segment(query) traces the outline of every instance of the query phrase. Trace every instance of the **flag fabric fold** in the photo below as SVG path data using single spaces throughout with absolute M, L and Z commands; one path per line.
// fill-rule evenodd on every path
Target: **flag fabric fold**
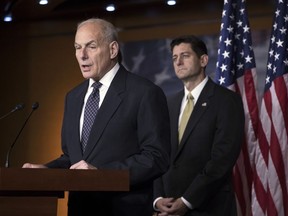
M 262 149 L 261 153 L 265 155 L 267 158 L 265 162 L 267 166 L 266 181 L 267 185 L 266 190 L 266 194 L 262 208 L 266 216 L 280 216 L 288 215 L 288 196 L 287 192 L 288 182 L 288 102 L 288 0 L 277 0 L 275 10 L 271 35 L 270 44 L 268 52 L 267 71 L 265 82 L 265 87 L 260 110 L 260 120 L 258 136 L 259 136 L 259 145 Z M 261 163 L 261 161 L 256 162 Z
M 215 82 L 232 90 L 240 94 L 242 98 L 245 112 L 245 137 L 239 158 L 234 168 L 233 177 L 234 186 L 237 203 L 237 207 L 238 216 L 251 216 L 251 193 L 253 185 L 253 171 L 255 168 L 254 160 L 256 148 L 258 141 L 256 134 L 258 130 L 259 111 L 258 110 L 258 97 L 256 91 L 256 86 L 257 80 L 255 59 L 252 47 L 251 31 L 247 13 L 245 0 L 224 0 L 224 5 L 222 15 L 221 30 L 219 40 L 218 60 L 217 61 L 215 76 Z M 259 182 L 261 186 L 261 182 L 259 178 Z

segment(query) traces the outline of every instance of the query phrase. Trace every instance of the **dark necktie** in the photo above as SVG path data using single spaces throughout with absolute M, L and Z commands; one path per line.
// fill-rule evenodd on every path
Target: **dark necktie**
M 93 89 L 94 88 L 88 99 L 86 103 L 84 114 L 84 118 L 82 131 L 81 142 L 82 148 L 82 152 L 84 152 L 87 144 L 90 133 L 90 131 L 94 122 L 95 117 L 99 108 L 99 98 L 100 100 L 99 93 L 99 88 L 100 88 L 102 84 L 100 82 L 96 82 L 92 84 Z

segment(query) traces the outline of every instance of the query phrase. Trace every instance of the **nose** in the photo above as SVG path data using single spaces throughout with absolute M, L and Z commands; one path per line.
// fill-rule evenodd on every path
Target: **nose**
M 80 54 L 80 58 L 83 60 L 89 59 L 88 58 L 87 50 L 84 48 L 82 50 L 81 48 Z
M 175 59 L 176 66 L 177 65 L 181 65 L 183 62 L 183 60 L 181 56 L 179 56 L 179 57 Z

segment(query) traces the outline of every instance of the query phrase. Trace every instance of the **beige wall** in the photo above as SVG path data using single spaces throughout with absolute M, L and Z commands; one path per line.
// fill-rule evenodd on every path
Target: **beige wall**
M 11 167 L 21 167 L 24 162 L 44 163 L 60 155 L 60 133 L 65 93 L 83 79 L 81 75 L 74 54 L 74 32 L 77 21 L 68 21 L 64 22 L 47 22 L 11 24 L 5 24 L 1 23 L 0 28 L 0 71 L 1 75 L 0 84 L 0 116 L 11 110 L 18 102 L 23 102 L 27 105 L 24 110 L 15 113 L 0 121 L 0 166 L 4 166 L 6 152 L 12 143 L 25 119 L 31 110 L 32 103 L 38 101 L 40 105 L 31 118 L 12 151 L 10 162 Z M 122 30 L 120 34 L 121 42 L 130 41 L 173 37 L 180 34 L 197 34 L 201 35 L 219 33 L 221 14 L 199 14 L 194 15 L 176 15 L 152 20 L 135 17 L 132 24 L 131 19 L 114 20 L 115 26 L 121 26 Z M 252 29 L 269 29 L 271 25 L 272 13 L 254 11 L 250 21 Z M 59 216 L 66 215 L 66 200 L 61 200 L 59 206 Z M 137 28 L 131 28 L 135 23 L 139 24 Z
M 11 154 L 10 167 L 18 167 L 27 161 L 38 163 L 44 163 L 60 155 L 60 133 L 63 110 L 64 97 L 66 92 L 83 79 L 80 73 L 74 55 L 74 38 L 73 33 L 74 27 L 67 33 L 64 26 L 70 25 L 63 22 L 63 26 L 52 23 L 39 23 L 29 25 L 17 25 L 6 29 L 5 33 L 1 31 L 0 41 L 2 46 L 0 54 L 1 69 L 0 94 L 0 115 L 4 114 L 14 107 L 19 102 L 24 102 L 26 106 L 24 110 L 16 112 L 0 122 L 0 163 L 4 166 L 6 153 L 9 147 L 13 142 L 21 126 L 31 110 L 31 106 L 36 100 L 40 104 L 39 108 L 34 112 L 16 144 Z M 40 28 L 43 25 L 52 26 L 57 26 L 61 31 L 43 33 Z M 59 215 L 66 215 L 66 200 L 61 200 L 59 207 Z

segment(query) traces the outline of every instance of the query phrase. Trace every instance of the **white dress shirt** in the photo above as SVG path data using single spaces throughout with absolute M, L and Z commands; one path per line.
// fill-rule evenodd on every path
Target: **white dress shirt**
M 100 96 L 99 104 L 99 108 L 100 108 L 103 101 L 109 88 L 112 81 L 120 67 L 119 63 L 117 63 L 114 67 L 103 76 L 99 81 L 102 85 L 99 89 L 99 98 Z M 84 103 L 82 109 L 82 113 L 81 113 L 79 129 L 80 129 L 80 139 L 81 141 L 82 132 L 84 117 L 84 112 L 86 104 L 87 101 L 90 94 L 92 93 L 93 89 L 92 85 L 95 81 L 93 79 L 89 79 L 89 85 L 84 99 Z

